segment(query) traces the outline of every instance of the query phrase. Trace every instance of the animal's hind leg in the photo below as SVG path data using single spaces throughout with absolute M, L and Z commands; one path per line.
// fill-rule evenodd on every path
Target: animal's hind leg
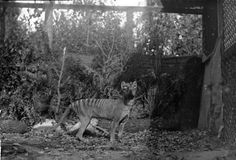
M 76 138 L 84 142 L 87 142 L 87 140 L 83 138 L 83 134 L 85 130 L 90 122 L 90 118 L 84 117 L 82 118 L 80 118 L 81 125 L 79 130 L 77 134 L 76 133 Z

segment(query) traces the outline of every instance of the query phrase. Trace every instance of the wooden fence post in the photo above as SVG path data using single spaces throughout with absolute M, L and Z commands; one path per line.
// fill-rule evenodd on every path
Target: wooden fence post
M 53 22 L 53 6 L 55 2 L 51 1 L 50 2 L 50 6 L 46 8 L 45 15 L 44 30 L 47 33 L 49 46 L 50 50 L 52 49 L 53 33 L 53 26 L 52 28 Z
M 0 10 L 0 44 L 3 44 L 4 43 L 5 35 L 5 28 L 6 30 L 5 26 L 6 28 L 5 23 L 5 18 L 6 20 L 5 15 L 6 7 L 1 7 Z
M 126 28 L 128 40 L 128 45 L 129 51 L 132 51 L 134 48 L 133 33 L 134 22 L 133 21 L 134 16 L 133 15 L 133 11 L 127 11 L 126 13 L 126 17 L 127 21 L 126 24 Z

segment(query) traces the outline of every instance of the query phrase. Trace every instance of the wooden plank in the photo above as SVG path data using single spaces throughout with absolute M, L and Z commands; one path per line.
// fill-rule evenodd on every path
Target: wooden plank
M 218 32 L 217 13 L 217 1 L 215 0 L 209 0 L 205 2 L 203 20 L 203 53 L 204 51 L 203 59 L 205 64 L 205 68 L 203 84 L 201 103 L 199 119 L 198 126 L 199 129 L 209 129 L 210 125 L 209 121 L 211 117 L 210 116 L 210 111 L 212 100 L 212 87 L 215 76 L 212 74 L 212 70 L 215 70 L 215 63 L 213 63 L 213 59 L 217 59 L 215 55 L 214 55 L 218 46 L 217 43 Z
M 5 22 L 6 24 L 5 18 L 6 20 L 5 11 L 6 13 L 6 9 L 4 6 L 3 9 L 0 10 L 0 44 L 3 44 L 4 43 L 5 35 L 6 25 Z
M 218 35 L 218 28 L 217 11 L 217 0 L 207 0 L 205 3 L 204 12 L 203 19 L 202 17 L 203 25 L 203 53 L 206 57 L 212 53 L 214 49 Z
M 125 12 L 128 11 L 137 12 L 141 12 L 148 11 L 148 12 L 152 11 L 170 13 L 177 13 L 196 14 L 203 14 L 203 9 L 201 8 L 192 8 L 194 9 L 188 8 L 179 8 L 175 7 L 171 8 L 167 8 L 160 6 L 110 6 L 92 5 L 88 5 L 70 4 L 54 4 L 53 7 L 55 9 L 64 9 L 83 10 L 91 10 L 110 11 L 121 11 Z M 46 8 L 50 6 L 52 4 L 38 3 L 30 3 L 10 2 L 0 2 L 0 7 L 9 7 L 28 8 Z

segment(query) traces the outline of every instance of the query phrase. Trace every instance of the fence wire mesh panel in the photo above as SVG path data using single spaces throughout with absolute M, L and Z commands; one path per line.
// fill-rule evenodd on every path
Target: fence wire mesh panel
M 236 137 L 236 105 L 236 72 L 235 68 L 236 68 L 236 18 L 236 1 L 234 0 L 224 0 L 223 3 L 223 8 L 224 30 L 224 51 L 222 55 L 222 69 L 223 85 L 223 92 L 224 114 L 224 137 L 226 140 L 230 140 L 235 141 Z
M 236 9 L 236 1 L 234 0 L 224 0 L 223 4 L 224 20 L 224 49 L 225 51 L 235 44 L 236 42 Z

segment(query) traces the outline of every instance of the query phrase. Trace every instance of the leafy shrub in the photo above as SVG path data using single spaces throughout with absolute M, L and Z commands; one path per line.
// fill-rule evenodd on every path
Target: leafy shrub
M 1 86 L 0 90 L 5 90 L 8 92 L 9 92 L 17 88 L 17 87 L 20 83 L 20 78 L 18 74 L 19 69 L 20 69 L 18 65 L 20 53 L 19 52 L 21 45 L 20 43 L 11 43 L 11 42 L 7 40 L 5 44 L 0 48 L 0 60 L 1 58 L 0 65 L 0 73 L 1 71 L 0 78 L 0 86 Z
M 193 55 L 202 55 L 202 16 L 198 15 L 185 15 L 161 13 L 155 12 L 147 13 L 143 14 L 144 28 L 139 35 L 142 39 L 142 35 L 147 34 L 144 41 L 144 48 L 150 55 L 150 51 L 154 51 L 160 49 L 162 50 L 164 56 L 170 56 Z M 148 15 L 149 19 L 146 19 Z M 151 20 L 151 25 L 149 24 Z
M 28 33 L 26 28 L 20 24 L 17 20 L 17 15 L 12 15 L 7 15 L 8 19 L 8 25 L 5 38 L 4 43 L 0 45 L 0 73 L 1 71 L 0 80 L 0 93 L 1 93 L 0 97 L 1 109 L 4 113 L 4 115 L 13 119 L 22 120 L 26 120 L 28 124 L 33 124 L 37 117 L 34 111 L 32 97 L 35 85 L 37 88 L 35 81 L 29 79 L 23 72 L 27 70 L 27 66 L 33 64 L 34 60 L 32 56 L 34 53 L 33 46 L 30 40 L 30 37 Z M 10 17 L 13 16 L 13 19 Z
M 65 61 L 65 66 L 62 83 L 64 83 L 64 84 L 61 89 L 61 91 L 63 95 L 67 95 L 67 99 L 71 101 L 78 99 L 85 98 L 93 97 L 98 91 L 98 89 L 93 84 L 93 76 L 90 72 L 89 74 L 86 69 L 81 64 L 79 60 L 72 59 L 74 58 L 72 57 L 67 57 Z

